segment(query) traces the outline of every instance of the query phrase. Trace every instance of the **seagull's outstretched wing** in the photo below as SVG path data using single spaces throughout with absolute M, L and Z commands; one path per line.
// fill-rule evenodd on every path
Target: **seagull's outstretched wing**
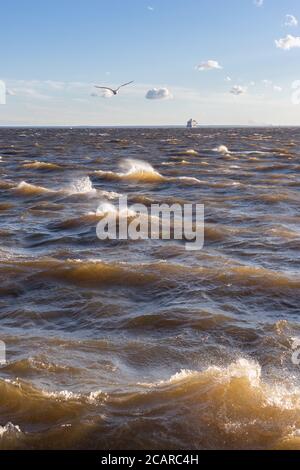
M 114 90 L 112 88 L 108 87 L 99 86 L 95 85 L 95 88 L 104 89 L 111 91 L 113 94 L 114 92 Z
M 131 81 L 126 83 L 125 83 L 121 85 L 116 89 L 117 91 L 122 87 L 126 86 L 134 82 L 135 81 Z

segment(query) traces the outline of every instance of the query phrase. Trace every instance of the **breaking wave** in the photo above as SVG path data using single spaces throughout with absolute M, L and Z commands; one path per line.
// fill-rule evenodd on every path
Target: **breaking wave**
M 213 149 L 213 151 L 218 153 L 221 154 L 226 155 L 230 154 L 229 150 L 228 149 L 225 145 L 219 145 L 219 146 Z
M 46 430 L 50 423 L 60 423 L 46 445 L 47 447 L 64 435 L 66 426 L 68 426 L 73 446 L 79 446 L 85 443 L 85 432 L 77 433 L 77 425 L 81 422 L 82 430 L 89 431 L 90 427 L 89 422 L 93 422 L 93 440 L 89 442 L 89 448 L 102 448 L 106 442 L 113 442 L 112 447 L 118 449 L 138 448 L 173 449 L 176 442 L 176 448 L 209 449 L 214 448 L 249 449 L 247 448 L 281 449 L 300 448 L 300 392 L 298 387 L 285 384 L 275 385 L 269 380 L 262 377 L 261 366 L 256 362 L 242 357 L 226 366 L 211 366 L 201 371 L 189 370 L 182 370 L 169 378 L 155 383 L 137 383 L 131 392 L 112 391 L 108 395 L 98 390 L 82 394 L 65 390 L 53 392 L 35 389 L 23 382 L 18 381 L 14 383 L 0 382 L 1 394 L 0 402 L 3 409 L 8 411 L 13 409 L 20 422 L 28 417 L 38 431 Z M 22 448 L 34 438 L 35 433 L 28 431 L 24 434 L 20 427 L 9 423 L 0 428 L 0 442 L 5 437 L 12 436 L 15 448 Z M 126 416 L 127 425 L 119 428 L 110 425 L 114 415 L 119 415 Z M 50 436 L 41 431 L 38 438 L 45 443 Z M 106 419 L 99 419 L 99 411 L 102 409 Z M 160 435 L 160 440 L 153 440 L 153 435 Z M 61 447 L 67 447 L 69 443 L 65 442 Z M 9 447 L 7 440 L 4 447 Z M 22 436 L 22 440 L 15 439 Z
M 92 182 L 88 176 L 78 178 L 72 181 L 69 187 L 66 191 L 72 194 L 77 194 L 94 193 L 97 191 L 96 190 L 93 186 Z
M 170 402 L 175 409 L 180 409 L 184 416 L 183 426 L 190 429 L 183 446 L 188 445 L 188 438 L 192 447 L 209 448 L 285 448 L 300 447 L 299 433 L 300 427 L 300 393 L 299 388 L 288 385 L 277 385 L 262 379 L 261 367 L 257 362 L 241 358 L 225 367 L 212 366 L 201 372 L 184 370 L 174 375 L 169 379 L 153 385 L 143 385 L 148 388 L 153 388 L 153 394 L 148 403 L 155 407 L 155 399 L 158 403 L 163 396 L 165 400 Z M 137 403 L 142 404 L 142 398 L 136 397 Z M 179 437 L 179 428 L 173 432 Z
M 32 196 L 44 194 L 48 194 L 63 193 L 71 195 L 74 194 L 95 194 L 96 190 L 93 186 L 90 179 L 88 176 L 80 178 L 73 180 L 66 188 L 51 189 L 44 187 L 28 183 L 25 181 L 20 182 L 15 189 L 19 194 L 28 196 Z M 104 192 L 103 194 L 108 196 L 115 193 Z
M 140 160 L 125 159 L 120 166 L 125 172 L 119 172 L 105 171 L 99 170 L 95 171 L 96 174 L 103 177 L 107 179 L 122 179 L 130 181 L 147 182 L 151 183 L 156 182 L 164 181 L 166 179 L 158 172 L 148 163 Z
M 23 181 L 19 183 L 20 184 L 16 187 L 16 191 L 21 194 L 31 196 L 48 193 L 52 193 L 56 191 L 54 191 L 41 186 L 34 185 L 26 182 L 27 181 Z
M 123 180 L 149 183 L 168 182 L 166 181 L 172 182 L 181 181 L 185 182 L 200 183 L 201 181 L 194 177 L 188 177 L 184 176 L 176 177 L 167 177 L 162 175 L 157 171 L 148 163 L 140 160 L 127 159 L 122 162 L 120 166 L 127 171 L 121 172 L 116 172 L 100 170 L 96 170 L 94 173 L 99 176 L 105 179 L 112 180 Z

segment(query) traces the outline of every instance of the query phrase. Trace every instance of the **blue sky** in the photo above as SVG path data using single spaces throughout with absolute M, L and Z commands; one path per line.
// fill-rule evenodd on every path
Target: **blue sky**
M 260 6 L 253 0 L 46 0 L 11 0 L 1 4 L 1 60 L 0 79 L 5 81 L 7 88 L 7 104 L 0 106 L 0 124 L 69 125 L 147 125 L 182 124 L 192 116 L 203 124 L 285 124 L 300 125 L 300 104 L 292 104 L 292 83 L 300 78 L 300 0 L 264 0 Z M 133 79 L 135 85 L 123 88 L 117 97 L 105 97 L 92 86 L 96 83 L 114 86 Z M 153 95 L 162 99 L 145 99 L 146 93 L 155 88 Z M 195 69 L 200 63 L 205 70 Z M 164 92 L 155 94 L 161 88 Z

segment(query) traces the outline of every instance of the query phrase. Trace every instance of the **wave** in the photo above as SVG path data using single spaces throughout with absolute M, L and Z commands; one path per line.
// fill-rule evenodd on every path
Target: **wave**
M 4 426 L 0 426 L 0 438 L 3 438 L 3 436 L 11 435 L 11 434 L 15 435 L 16 434 L 21 433 L 19 426 L 14 425 L 10 422 L 9 422 Z
M 83 286 L 116 285 L 131 286 L 143 286 L 157 281 L 158 278 L 156 274 L 150 270 L 148 272 L 143 270 L 142 266 L 132 265 L 124 263 L 106 263 L 100 260 L 90 260 L 86 261 L 80 260 L 72 260 L 70 259 L 63 261 L 52 259 L 43 259 L 45 260 L 17 261 L 11 264 L 7 263 L 7 268 L 14 270 L 14 265 L 19 273 L 21 269 L 25 274 L 29 268 L 32 277 L 37 276 L 40 278 L 58 280 L 56 281 L 71 283 Z M 5 259 L 2 263 L 6 263 Z
M 261 200 L 267 203 L 271 203 L 290 202 L 299 202 L 300 198 L 300 197 L 299 193 L 293 192 L 282 193 L 276 192 L 278 193 L 260 194 L 255 195 L 255 199 Z
M 175 149 L 171 151 L 168 152 L 168 155 L 172 156 L 175 158 L 178 156 L 198 156 L 199 154 L 199 152 L 191 148 L 192 149 L 180 150 L 176 151 Z
M 32 278 L 37 277 L 41 279 L 51 279 L 61 282 L 72 283 L 83 287 L 105 285 L 122 285 L 128 287 L 139 287 L 154 284 L 162 286 L 175 286 L 179 284 L 201 283 L 218 283 L 219 289 L 240 287 L 252 288 L 261 291 L 279 289 L 300 289 L 300 278 L 293 273 L 274 271 L 266 268 L 247 265 L 228 265 L 222 270 L 219 265 L 213 266 L 191 266 L 167 262 L 145 263 L 131 263 L 121 262 L 111 263 L 100 260 L 77 260 L 69 259 L 62 261 L 47 258 L 38 260 L 26 261 L 19 259 L 13 262 L 9 260 L 2 260 L 1 270 L 20 275 L 26 275 L 29 270 Z M 216 233 L 217 238 L 220 233 Z
M 111 200 L 119 198 L 123 195 L 121 194 L 113 191 L 97 190 L 97 194 L 98 194 L 102 197 Z
M 12 449 L 17 446 L 20 441 L 20 438 L 24 436 L 19 426 L 14 424 L 10 422 L 9 421 L 6 425 L 2 426 L 0 426 L 0 449 L 3 448 L 8 449 Z
M 128 171 L 122 172 L 124 173 L 118 172 L 99 170 L 94 171 L 94 174 L 106 179 L 111 180 L 123 180 L 141 182 L 149 183 L 170 182 L 174 182 L 179 181 L 195 183 L 203 183 L 195 177 L 188 177 L 184 176 L 180 177 L 167 177 L 162 175 L 157 171 L 147 162 L 139 160 L 126 159 L 121 165 L 121 167 Z
M 242 151 L 238 153 L 240 153 L 248 155 L 269 155 L 273 152 L 267 151 L 260 151 L 254 150 L 251 150 L 247 151 Z
M 260 156 L 270 155 L 272 152 L 268 150 L 263 151 L 259 150 L 242 150 L 242 149 L 238 151 L 230 151 L 227 146 L 223 145 L 221 145 L 213 149 L 213 151 L 224 155 L 262 155 Z
M 79 371 L 74 367 L 70 367 L 63 365 L 58 364 L 48 361 L 46 357 L 30 357 L 27 358 L 10 362 L 4 365 L 1 370 L 7 372 L 23 376 L 29 375 L 33 372 L 40 371 L 45 371 L 56 374 L 59 373 L 68 373 L 75 374 Z
M 229 155 L 230 153 L 228 149 L 225 145 L 219 145 L 219 146 L 213 149 L 213 151 L 218 153 L 221 154 L 225 155 Z
M 14 207 L 15 206 L 11 203 L 0 203 L 0 211 L 5 211 L 10 209 Z
M 3 180 L 1 181 L 0 179 L 0 190 L 2 189 L 6 190 L 4 189 L 10 189 L 14 187 L 16 185 L 10 181 Z
M 62 167 L 60 165 L 52 163 L 36 161 L 36 162 L 23 163 L 25 164 L 21 165 L 25 168 L 34 169 L 49 170 L 53 170 L 62 169 Z
M 121 325 L 127 329 L 144 332 L 147 331 L 171 330 L 186 328 L 194 329 L 198 331 L 210 331 L 211 329 L 221 327 L 224 332 L 225 326 L 232 325 L 232 318 L 223 314 L 218 314 L 206 311 L 195 309 L 188 309 L 183 312 L 182 309 L 171 308 L 171 310 L 165 309 L 161 309 L 157 312 L 155 312 L 144 314 L 142 312 L 138 315 L 124 320 Z
M 228 267 L 227 272 L 219 273 L 218 277 L 220 281 L 230 282 L 230 280 L 238 284 L 250 286 L 253 285 L 257 285 L 257 287 L 276 289 L 277 288 L 283 288 L 298 289 L 300 286 L 300 278 L 288 272 L 273 271 L 273 270 L 261 267 L 244 265 L 240 266 L 234 266 Z
M 145 394 L 135 395 L 132 399 L 130 405 L 141 407 L 147 402 L 148 409 L 154 414 L 154 409 L 159 408 L 163 399 L 165 403 L 164 411 L 171 408 L 180 410 L 186 425 L 182 423 L 185 433 L 185 437 L 180 447 L 187 445 L 193 448 L 255 448 L 288 448 L 296 442 L 299 447 L 298 431 L 300 427 L 300 392 L 298 388 L 290 385 L 274 385 L 263 380 L 261 366 L 256 362 L 248 359 L 240 358 L 226 367 L 212 366 L 202 371 L 184 370 L 175 374 L 168 379 L 154 384 L 140 384 L 148 390 Z M 171 443 L 177 433 L 175 429 L 169 438 Z
M 20 406 L 20 411 L 22 411 L 22 406 L 24 406 L 26 399 L 29 399 L 28 408 L 34 408 L 34 403 L 39 400 L 47 401 L 47 398 L 54 406 L 57 402 L 62 403 L 70 401 L 80 404 L 88 403 L 92 404 L 101 402 L 107 398 L 107 394 L 98 389 L 95 391 L 87 393 L 76 393 L 69 390 L 54 391 L 50 391 L 42 389 L 38 389 L 26 382 L 19 379 L 13 380 L 5 379 L 7 380 L 0 379 L 0 389 L 1 391 L 0 402 L 2 406 L 13 406 L 13 402 L 15 401 L 16 407 Z M 29 411 L 24 408 L 24 412 Z M 37 414 L 38 410 L 36 410 Z
M 102 449 L 108 441 L 117 449 L 143 448 L 168 449 L 176 448 L 209 449 L 216 448 L 247 449 L 251 448 L 278 449 L 300 448 L 299 432 L 300 428 L 300 391 L 298 387 L 282 380 L 276 383 L 263 377 L 260 363 L 246 358 L 241 357 L 225 366 L 213 365 L 201 370 L 182 370 L 165 379 L 154 382 L 132 384 L 130 391 L 120 391 L 119 387 L 106 393 L 98 389 L 84 393 L 67 390 L 55 391 L 41 390 L 19 380 L 14 382 L 0 381 L 0 402 L 3 412 L 13 414 L 19 425 L 8 424 L 0 428 L 0 446 L 5 449 L 11 445 L 8 441 L 2 442 L 3 436 L 13 436 L 15 448 L 30 446 L 33 440 L 40 445 L 55 446 L 69 427 L 69 439 L 58 447 L 80 447 L 87 443 L 84 438 L 92 432 L 93 438 L 87 442 L 90 447 Z M 126 419 L 126 426 L 115 427 L 110 424 L 119 416 Z M 22 433 L 26 420 L 31 423 L 28 432 Z M 78 433 L 78 423 L 83 431 Z M 21 441 L 14 438 L 22 437 Z M 159 435 L 159 439 L 152 438 Z
M 162 162 L 161 164 L 165 166 L 169 166 L 184 165 L 189 165 L 192 163 L 186 160 L 182 159 L 182 160 L 175 161 L 171 161 L 170 163 L 170 161 Z
M 13 413 L 18 422 L 27 422 L 34 426 L 41 422 L 43 427 L 47 427 L 51 423 L 56 423 L 63 419 L 65 420 L 74 418 L 80 410 L 84 409 L 86 405 L 98 405 L 104 402 L 107 398 L 107 394 L 99 390 L 100 389 L 87 393 L 76 393 L 69 390 L 51 391 L 39 389 L 24 381 L 19 379 L 16 380 L 0 379 L 0 404 L 2 413 L 10 414 Z M 41 415 L 41 409 L 43 409 L 43 413 Z
M 51 189 L 36 185 L 28 183 L 25 181 L 20 182 L 17 187 L 13 188 L 21 195 L 31 196 L 45 194 L 65 194 L 71 195 L 80 194 L 96 194 L 97 190 L 93 186 L 91 181 L 88 176 L 86 177 L 78 178 L 74 180 L 65 188 Z M 103 191 L 102 194 L 108 197 L 114 197 L 116 193 L 112 193 Z
M 61 391 L 56 391 L 52 392 L 42 391 L 43 395 L 49 399 L 53 399 L 58 402 L 76 402 L 90 404 L 96 404 L 103 403 L 106 399 L 108 395 L 99 390 L 95 391 L 87 394 L 77 393 L 67 390 L 63 390 Z
M 33 195 L 47 194 L 54 193 L 55 191 L 48 189 L 44 187 L 31 184 L 26 182 L 27 181 L 21 181 L 15 189 L 19 194 L 28 195 L 28 196 Z
M 278 226 L 280 227 L 275 227 L 271 228 L 264 232 L 267 234 L 274 237 L 279 237 L 285 239 L 296 239 L 300 238 L 300 232 L 287 228 L 283 226 Z
M 96 189 L 94 188 L 92 183 L 89 177 L 85 175 L 85 177 L 78 178 L 72 181 L 68 188 L 65 190 L 69 193 L 72 194 L 81 194 L 92 193 L 96 193 Z
M 129 217 L 134 217 L 138 214 L 133 210 L 129 208 L 119 211 L 117 207 L 110 203 L 106 202 L 102 202 L 98 207 L 96 211 L 96 216 L 101 217 L 103 217 L 107 214 L 115 214 L 119 217 L 126 217 L 131 218 Z
M 98 170 L 94 172 L 99 175 L 108 179 L 122 179 L 130 181 L 149 182 L 158 182 L 163 181 L 166 179 L 158 172 L 148 163 L 140 160 L 127 159 L 122 162 L 121 167 L 125 170 L 123 173 L 119 172 L 106 171 Z

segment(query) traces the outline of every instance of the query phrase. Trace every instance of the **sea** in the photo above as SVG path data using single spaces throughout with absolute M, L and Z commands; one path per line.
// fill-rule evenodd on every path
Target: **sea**
M 300 128 L 28 128 L 0 128 L 0 449 L 300 449 L 300 211 Z M 204 204 L 204 244 L 201 250 L 188 251 L 184 239 L 99 239 L 95 230 L 104 213 L 115 212 L 120 217 L 135 218 L 132 212 L 119 214 L 116 204 L 120 196 L 127 196 L 129 204 Z

